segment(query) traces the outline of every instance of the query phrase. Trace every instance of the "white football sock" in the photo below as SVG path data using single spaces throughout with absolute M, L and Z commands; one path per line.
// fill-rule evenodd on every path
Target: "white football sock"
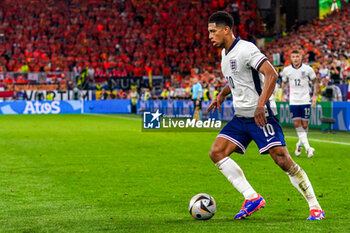
M 297 144 L 302 146 L 302 144 L 300 140 L 300 138 L 297 143 Z
M 229 181 L 245 198 L 247 200 L 252 199 L 258 197 L 258 195 L 246 179 L 242 170 L 235 161 L 234 161 L 229 157 L 225 157 L 225 158 L 221 160 L 215 164 L 217 167 Z
M 308 126 L 305 130 L 303 127 L 303 129 L 305 133 L 305 140 L 304 138 L 305 141 L 304 146 L 306 150 L 307 151 L 310 147 L 307 135 L 308 133 L 308 128 L 309 130 Z
M 298 164 L 294 164 L 288 171 L 287 173 L 294 187 L 299 190 L 299 191 L 304 197 L 308 203 L 310 210 L 313 209 L 318 209 L 322 210 L 317 200 L 311 184 L 306 174 L 302 168 L 300 168 Z
M 298 127 L 297 129 L 296 127 L 296 131 L 299 138 L 299 140 L 304 146 L 306 150 L 309 150 L 310 146 L 307 138 L 307 134 L 306 130 L 302 127 Z

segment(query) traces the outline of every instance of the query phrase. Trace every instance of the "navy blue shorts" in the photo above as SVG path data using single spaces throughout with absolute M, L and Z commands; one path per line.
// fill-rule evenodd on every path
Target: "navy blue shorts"
M 193 99 L 192 101 L 193 101 L 194 110 L 196 106 L 197 107 L 198 107 L 199 110 L 203 109 L 202 108 L 202 99 L 203 98 L 199 99 L 199 103 L 200 104 L 196 105 L 197 99 Z
M 275 116 L 267 117 L 267 124 L 262 128 L 256 125 L 254 118 L 248 118 L 238 117 L 234 116 L 232 120 L 227 124 L 225 126 L 217 137 L 221 137 L 226 139 L 232 142 L 238 146 L 237 150 L 235 152 L 243 154 L 245 153 L 247 147 L 252 140 L 254 140 L 258 147 L 261 154 L 266 154 L 270 148 L 277 146 L 285 146 L 286 144 L 284 139 L 284 135 L 282 129 L 277 120 Z
M 309 121 L 310 117 L 311 109 L 311 105 L 309 104 L 305 104 L 307 105 L 290 105 L 291 118 L 294 120 L 300 120 Z

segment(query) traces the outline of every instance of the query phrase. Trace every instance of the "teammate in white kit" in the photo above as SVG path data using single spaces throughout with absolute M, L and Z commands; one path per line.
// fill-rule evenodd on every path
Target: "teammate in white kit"
M 308 130 L 308 125 L 310 117 L 311 111 L 310 87 L 309 84 L 311 80 L 314 84 L 314 90 L 312 100 L 312 107 L 315 107 L 316 103 L 316 89 L 318 84 L 316 81 L 316 75 L 313 69 L 308 65 L 302 63 L 302 56 L 299 50 L 293 50 L 291 53 L 291 62 L 292 64 L 284 68 L 281 74 L 283 82 L 282 85 L 282 89 L 286 91 L 286 83 L 289 82 L 289 87 L 290 91 L 289 98 L 290 110 L 296 131 L 299 139 L 296 145 L 295 155 L 300 157 L 302 146 L 303 144 L 305 148 L 309 159 L 310 158 L 313 157 L 315 149 L 310 147 L 307 136 Z
M 310 182 L 305 172 L 293 160 L 289 154 L 285 142 L 283 132 L 275 116 L 275 112 L 271 109 L 269 99 L 274 90 L 277 78 L 277 74 L 273 66 L 254 44 L 240 39 L 239 37 L 235 38 L 232 31 L 233 19 L 231 15 L 224 11 L 220 11 L 213 14 L 209 19 L 208 26 L 209 38 L 215 47 L 222 48 L 222 61 L 221 66 L 223 74 L 229 83 L 213 101 L 208 108 L 208 112 L 217 110 L 221 111 L 221 105 L 229 93 L 232 93 L 235 114 L 232 119 L 222 130 L 215 140 L 210 151 L 210 157 L 217 167 L 235 188 L 244 196 L 245 200 L 238 214 L 236 214 L 235 219 L 241 219 L 246 217 L 263 207 L 266 202 L 252 187 L 245 177 L 242 170 L 235 161 L 229 157 L 233 152 L 244 153 L 249 143 L 253 140 L 258 145 L 260 154 L 269 153 L 273 159 L 288 175 L 294 187 L 300 191 L 307 201 L 310 209 L 310 215 L 307 220 L 319 220 L 325 217 L 324 211 L 321 208 L 317 200 Z

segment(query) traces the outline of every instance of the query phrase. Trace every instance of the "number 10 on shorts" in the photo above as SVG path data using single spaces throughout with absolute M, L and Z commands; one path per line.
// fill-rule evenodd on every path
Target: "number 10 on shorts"
M 275 132 L 273 126 L 269 123 L 268 123 L 262 128 L 264 133 L 265 137 L 267 137 L 275 135 Z

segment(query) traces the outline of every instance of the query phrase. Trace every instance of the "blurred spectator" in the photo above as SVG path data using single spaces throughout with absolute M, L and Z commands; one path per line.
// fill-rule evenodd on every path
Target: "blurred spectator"
M 54 93 L 52 92 L 48 92 L 46 95 L 46 100 L 49 101 L 53 101 L 54 99 Z
M 28 73 L 29 71 L 29 67 L 27 63 L 26 63 L 22 65 L 21 68 L 21 72 L 24 73 Z
M 209 101 L 211 100 L 211 96 L 209 91 L 208 84 L 205 84 L 203 90 L 203 100 L 205 101 Z
M 325 64 L 321 64 L 319 71 L 319 72 L 321 76 L 321 78 L 329 78 L 330 74 L 330 71 L 329 70 Z
M 27 99 L 26 93 L 21 89 L 17 90 L 19 91 L 14 91 L 14 95 L 13 98 L 14 100 L 18 100 L 22 101 Z
M 128 97 L 131 101 L 132 109 L 132 113 L 136 113 L 137 102 L 139 98 L 139 94 L 137 93 L 136 89 L 131 89 L 129 95 L 129 97 Z
M 141 100 L 145 100 L 146 101 L 151 99 L 152 97 L 150 91 L 150 89 L 148 88 L 144 89 L 143 90 L 141 96 Z
M 276 85 L 274 93 L 275 97 L 275 101 L 280 102 L 283 100 L 283 91 L 280 84 L 278 83 L 276 83 Z
M 335 59 L 334 59 L 330 66 L 330 77 L 334 82 L 335 84 L 339 84 L 341 83 L 340 74 L 340 70 L 341 70 L 339 66 L 338 65 L 338 61 Z
M 176 98 L 176 96 L 175 87 L 170 87 L 169 96 L 171 100 L 175 100 Z
M 170 99 L 169 90 L 166 88 L 164 88 L 161 93 L 160 95 L 160 99 L 165 100 Z
M 213 94 L 213 98 L 216 98 L 218 95 L 220 91 L 220 89 L 217 85 L 215 88 L 215 90 Z
M 107 100 L 108 98 L 108 93 L 106 93 L 105 89 L 102 89 L 101 92 L 100 99 L 103 100 Z
M 320 73 L 319 75 L 318 73 L 316 78 L 317 78 L 321 80 L 318 84 L 318 87 L 316 91 L 318 98 L 317 97 L 317 102 L 321 102 L 322 100 L 322 94 L 325 89 L 328 85 L 328 79 L 326 78 L 320 78 Z
M 126 93 L 121 89 L 119 89 L 118 95 L 118 99 L 126 99 L 127 97 Z
M 116 94 L 115 93 L 117 92 L 113 91 L 110 91 L 110 95 L 109 93 L 110 99 L 114 100 L 115 98 L 116 100 Z
M 334 85 L 334 82 L 329 80 L 328 85 L 321 94 L 322 96 L 322 101 L 327 102 L 331 102 L 342 101 L 342 96 L 340 88 L 338 86 Z

